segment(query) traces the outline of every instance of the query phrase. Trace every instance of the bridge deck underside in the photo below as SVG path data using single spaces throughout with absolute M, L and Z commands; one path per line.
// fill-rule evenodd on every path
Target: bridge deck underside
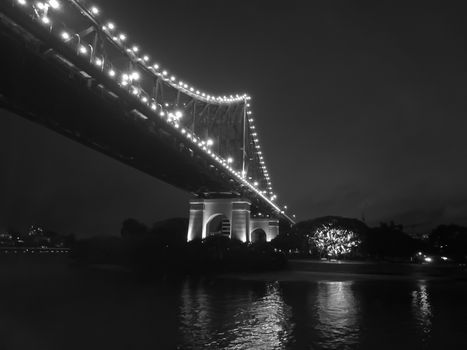
M 79 69 L 80 57 L 69 58 L 54 50 L 54 42 L 41 37 L 28 31 L 27 24 L 12 20 L 0 11 L 0 42 L 5 53 L 3 63 L 0 67 L 0 107 L 8 109 L 19 115 L 56 131 L 85 145 L 95 149 L 174 186 L 190 192 L 197 196 L 207 197 L 211 194 L 249 198 L 255 211 L 274 214 L 272 208 L 215 164 L 209 157 L 190 145 L 162 119 L 152 118 L 145 119 L 149 114 L 139 104 L 137 100 L 120 93 L 115 83 L 99 71 L 85 72 Z M 89 73 L 94 77 L 102 74 L 101 78 L 97 82 Z

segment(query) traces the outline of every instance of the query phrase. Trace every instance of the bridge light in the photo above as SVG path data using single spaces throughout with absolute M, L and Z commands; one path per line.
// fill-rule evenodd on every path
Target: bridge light
M 143 96 L 141 99 L 141 100 L 143 103 L 147 103 L 148 100 L 147 97 Z
M 108 74 L 109 74 L 110 77 L 114 77 L 116 74 L 114 70 L 109 70 Z
M 148 60 L 149 62 L 149 56 L 147 55 L 146 54 L 143 58 L 143 60 L 147 62 Z
M 125 41 L 126 39 L 126 35 L 122 33 L 122 34 L 119 35 L 119 39 L 122 41 Z
M 50 19 L 47 17 L 45 16 L 41 18 L 41 20 L 44 24 L 48 24 L 50 23 Z
M 97 15 L 101 12 L 99 10 L 96 6 L 92 6 L 91 9 L 90 8 L 92 14 Z
M 40 10 L 44 10 L 46 6 L 43 4 L 45 3 L 39 2 L 38 1 L 37 6 Z
M 62 39 L 66 40 L 66 41 L 70 39 L 70 35 L 66 32 L 62 32 L 61 35 Z
M 258 182 L 256 180 L 253 184 L 254 186 L 258 186 Z
M 180 111 L 178 109 L 175 113 L 175 118 L 180 119 L 183 115 L 184 114 Z
M 233 163 L 233 158 L 232 157 L 228 157 L 227 159 L 227 163 L 229 164 Z
M 177 80 L 176 79 L 176 77 L 175 76 L 171 76 L 170 80 L 173 81 Z
M 158 68 L 159 70 L 159 65 L 158 64 L 154 64 L 153 67 L 153 68 L 157 70 Z
M 26 0 L 17 0 L 17 3 L 21 5 L 26 5 L 27 4 Z
M 81 45 L 79 49 L 79 52 L 82 54 L 87 54 L 87 48 L 85 46 Z
M 214 143 L 212 139 L 208 139 L 206 142 L 207 146 L 212 146 Z
M 50 6 L 54 9 L 58 9 L 60 7 L 60 3 L 56 0 L 49 0 L 49 2 Z
M 168 73 L 165 69 L 162 73 L 163 76 L 166 76 Z
M 136 72 L 132 72 L 131 75 L 131 79 L 137 81 L 140 79 L 140 75 L 139 73 L 135 71 Z
M 110 30 L 114 30 L 115 28 L 115 27 L 114 23 L 110 22 L 109 22 L 106 27 Z
M 95 64 L 98 66 L 101 66 L 103 62 L 102 61 L 100 58 L 96 58 L 95 60 Z
M 132 51 L 136 53 L 137 51 L 138 53 L 139 49 L 137 46 L 133 46 L 132 49 Z

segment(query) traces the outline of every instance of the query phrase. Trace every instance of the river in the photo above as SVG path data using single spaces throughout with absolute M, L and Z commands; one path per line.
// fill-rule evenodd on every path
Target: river
M 228 277 L 172 278 L 157 276 L 141 278 L 132 272 L 108 269 L 88 269 L 69 266 L 65 257 L 0 257 L 0 350 L 28 349 L 274 349 L 467 349 L 467 282 L 460 280 L 410 280 L 386 279 L 356 280 L 316 279 L 308 281 L 274 281 L 248 280 Z

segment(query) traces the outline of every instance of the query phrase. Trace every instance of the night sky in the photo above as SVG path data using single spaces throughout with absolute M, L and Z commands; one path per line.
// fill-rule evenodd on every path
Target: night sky
M 410 230 L 427 230 L 440 223 L 467 224 L 467 46 L 465 12 L 445 1 L 433 7 L 426 2 L 397 6 L 391 1 L 364 2 L 342 1 L 303 2 L 229 1 L 151 1 L 95 0 L 102 11 L 102 18 L 111 19 L 129 38 L 128 42 L 137 44 L 158 63 L 181 79 L 209 92 L 220 94 L 247 92 L 252 95 L 257 127 L 274 188 L 280 203 L 287 204 L 299 221 L 325 215 L 339 215 L 366 219 L 369 224 L 390 220 L 407 225 Z M 189 195 L 118 162 L 19 117 L 0 110 L 0 228 L 24 228 L 34 222 L 61 232 L 81 235 L 118 234 L 121 223 L 128 216 L 148 223 L 175 216 L 187 216 Z

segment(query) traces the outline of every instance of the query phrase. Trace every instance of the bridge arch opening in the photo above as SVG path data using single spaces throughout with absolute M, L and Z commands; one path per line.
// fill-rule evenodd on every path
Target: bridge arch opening
M 254 243 L 266 243 L 266 234 L 264 230 L 260 228 L 259 228 L 252 231 L 250 236 L 251 238 L 251 242 Z
M 208 237 L 214 235 L 224 235 L 228 237 L 230 237 L 230 221 L 225 215 L 221 214 L 214 214 L 214 215 L 210 217 L 210 218 L 206 224 L 206 237 Z

